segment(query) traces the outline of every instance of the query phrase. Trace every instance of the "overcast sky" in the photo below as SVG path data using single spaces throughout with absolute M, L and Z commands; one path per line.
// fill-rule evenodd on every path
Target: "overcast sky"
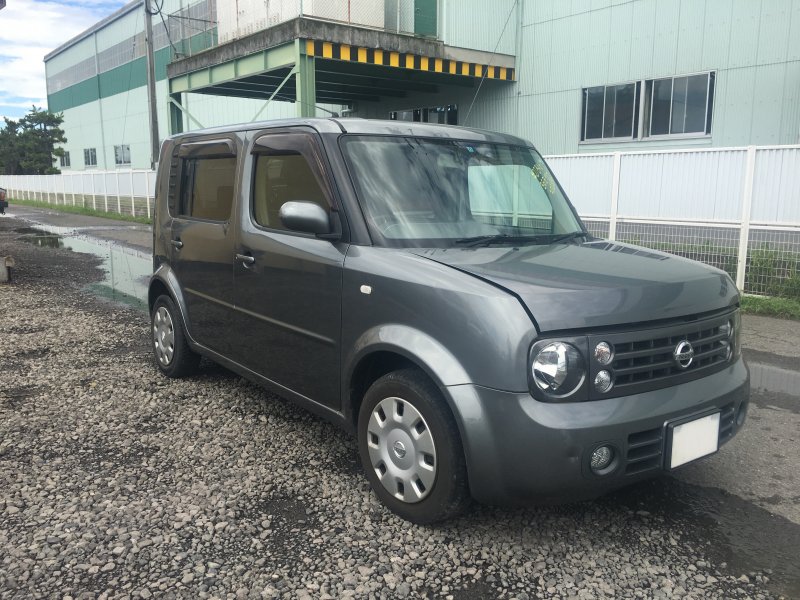
M 33 103 L 38 107 L 47 107 L 44 63 L 43 59 L 45 55 L 125 4 L 125 0 L 7 0 L 7 6 L 0 11 L 0 124 L 3 116 L 15 119 L 25 114 Z

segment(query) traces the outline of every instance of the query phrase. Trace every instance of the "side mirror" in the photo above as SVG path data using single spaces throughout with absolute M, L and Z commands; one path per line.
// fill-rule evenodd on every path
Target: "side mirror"
M 332 230 L 330 219 L 328 214 L 322 207 L 315 203 L 306 201 L 289 201 L 282 205 L 279 212 L 280 219 L 284 226 L 291 230 L 295 231 L 323 236 L 331 234 Z

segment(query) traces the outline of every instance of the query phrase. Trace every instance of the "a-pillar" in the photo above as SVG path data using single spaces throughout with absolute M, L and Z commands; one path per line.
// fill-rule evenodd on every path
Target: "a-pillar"
M 305 49 L 305 40 L 296 39 L 295 42 L 295 48 L 297 71 L 295 78 L 296 102 L 297 117 L 312 117 L 316 116 L 315 58 L 306 54 Z

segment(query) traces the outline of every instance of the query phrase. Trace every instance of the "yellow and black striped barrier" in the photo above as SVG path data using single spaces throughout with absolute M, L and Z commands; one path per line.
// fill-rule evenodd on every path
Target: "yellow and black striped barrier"
M 420 71 L 424 71 L 473 77 L 513 81 L 515 77 L 514 69 L 510 68 L 409 54 L 392 51 L 387 51 L 377 48 L 368 48 L 351 46 L 344 44 L 311 40 L 306 40 L 306 55 L 328 59 L 386 66 Z

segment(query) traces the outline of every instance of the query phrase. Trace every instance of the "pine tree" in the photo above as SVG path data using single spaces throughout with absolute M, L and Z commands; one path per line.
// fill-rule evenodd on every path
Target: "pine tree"
M 53 165 L 54 157 L 64 156 L 63 148 L 55 148 L 55 144 L 63 144 L 67 142 L 64 131 L 59 127 L 63 122 L 63 115 L 40 109 L 33 105 L 30 112 L 17 121 L 5 118 L 5 128 L 0 131 L 0 170 L 6 174 L 57 174 L 61 171 Z

